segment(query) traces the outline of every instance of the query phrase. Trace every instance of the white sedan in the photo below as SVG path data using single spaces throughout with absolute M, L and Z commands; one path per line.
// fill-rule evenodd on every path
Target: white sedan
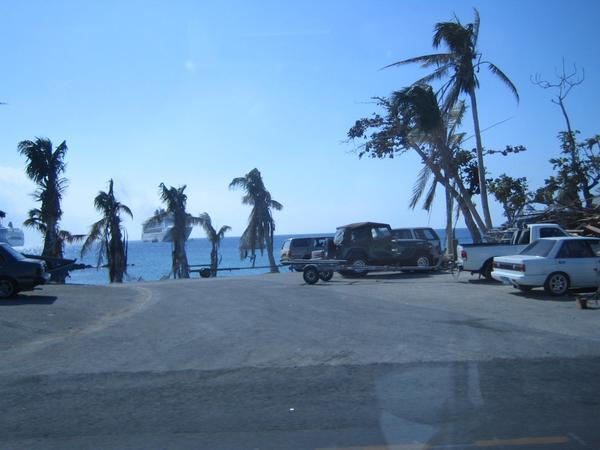
M 558 237 L 539 239 L 529 245 L 517 255 L 498 257 L 494 257 L 492 275 L 494 279 L 510 284 L 523 291 L 527 291 L 535 287 L 543 286 L 547 293 L 556 296 L 564 295 L 571 288 L 597 288 L 600 284 L 600 239 L 580 237 Z

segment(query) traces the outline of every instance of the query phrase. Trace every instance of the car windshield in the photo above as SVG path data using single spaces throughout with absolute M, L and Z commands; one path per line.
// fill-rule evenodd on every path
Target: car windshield
M 555 245 L 556 241 L 547 239 L 540 239 L 530 244 L 524 249 L 519 253 L 522 255 L 535 256 L 546 257 L 550 252 Z
M 14 249 L 9 245 L 5 244 L 0 244 L 3 250 L 17 260 L 21 260 L 25 259 L 24 255 L 20 253 Z
M 389 228 L 385 227 L 375 227 L 371 229 L 371 232 L 373 239 L 385 238 L 391 236 L 391 232 Z

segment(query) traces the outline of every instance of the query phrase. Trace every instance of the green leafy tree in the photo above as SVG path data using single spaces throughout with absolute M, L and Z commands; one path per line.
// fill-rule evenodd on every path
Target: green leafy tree
M 229 185 L 230 189 L 240 188 L 246 192 L 242 199 L 242 203 L 253 206 L 248 221 L 248 225 L 242 235 L 240 242 L 240 255 L 243 260 L 249 256 L 255 258 L 257 248 L 262 252 L 266 247 L 272 273 L 278 273 L 279 271 L 273 255 L 273 240 L 275 228 L 275 222 L 272 215 L 272 209 L 280 211 L 283 207 L 280 203 L 272 199 L 271 195 L 265 186 L 260 171 L 255 168 L 248 173 L 243 177 L 234 178 Z
M 509 222 L 513 222 L 516 216 L 522 213 L 525 208 L 532 199 L 532 196 L 528 190 L 528 183 L 526 177 L 514 178 L 505 174 L 503 174 L 495 179 L 489 181 L 490 192 L 494 195 L 496 199 L 503 207 L 505 216 Z
M 68 149 L 65 140 L 54 149 L 51 140 L 45 138 L 37 138 L 33 141 L 27 140 L 18 143 L 18 152 L 27 158 L 26 173 L 29 178 L 36 183 L 38 187 L 34 193 L 34 197 L 40 204 L 40 208 L 36 209 L 36 220 L 44 224 L 43 228 L 38 227 L 39 231 L 43 229 L 44 241 L 42 256 L 55 257 L 63 257 L 60 251 L 61 247 L 59 240 L 59 223 L 62 217 L 61 200 L 67 185 L 67 179 L 62 176 L 66 167 L 65 156 Z M 63 274 L 54 272 L 51 280 L 58 282 L 64 282 Z
M 99 242 L 97 266 L 102 265 L 105 256 L 108 262 L 109 278 L 111 283 L 115 282 L 119 283 L 123 282 L 123 277 L 127 270 L 127 242 L 126 233 L 122 225 L 122 221 L 121 214 L 125 214 L 133 218 L 131 210 L 125 205 L 119 202 L 114 195 L 113 185 L 113 181 L 111 178 L 108 183 L 109 187 L 108 192 L 100 191 L 94 200 L 94 207 L 102 214 L 102 218 L 96 222 L 91 227 L 90 232 L 81 250 L 82 257 L 91 248 L 94 243 Z
M 155 215 L 146 221 L 147 224 L 157 224 L 168 218 L 173 218 L 173 227 L 171 233 L 173 246 L 172 251 L 172 273 L 175 278 L 189 278 L 189 265 L 185 248 L 189 233 L 189 229 L 195 225 L 201 225 L 201 220 L 193 216 L 186 211 L 187 196 L 184 192 L 186 188 L 186 184 L 178 188 L 172 187 L 167 188 L 163 182 L 159 186 L 159 194 L 166 208 L 158 211 Z
M 221 242 L 224 237 L 226 232 L 230 231 L 231 227 L 224 225 L 218 231 L 213 227 L 211 218 L 208 213 L 205 212 L 199 216 L 200 222 L 207 236 L 207 238 L 211 244 L 211 256 L 210 254 L 211 265 L 210 270 L 213 277 L 217 275 L 217 271 L 219 260 L 219 256 L 218 252 Z
M 420 56 L 396 62 L 385 67 L 398 66 L 413 63 L 419 63 L 424 68 L 436 68 L 432 73 L 418 80 L 415 84 L 429 83 L 435 80 L 447 79 L 439 91 L 444 99 L 444 110 L 448 111 L 457 104 L 461 95 L 466 94 L 470 99 L 476 141 L 477 161 L 477 166 L 482 207 L 486 226 L 488 229 L 492 228 L 492 222 L 488 204 L 483 148 L 478 113 L 476 90 L 479 86 L 478 72 L 481 67 L 486 67 L 508 87 L 518 101 L 519 97 L 517 90 L 512 82 L 496 65 L 489 61 L 482 60 L 482 56 L 477 47 L 479 32 L 480 18 L 476 8 L 474 22 L 463 25 L 456 16 L 454 21 L 436 23 L 433 40 L 433 48 L 438 49 L 443 43 L 447 48 L 448 52 Z

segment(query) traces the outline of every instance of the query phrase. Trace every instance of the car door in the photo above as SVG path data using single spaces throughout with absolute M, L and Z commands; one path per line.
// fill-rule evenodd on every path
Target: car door
M 385 265 L 396 264 L 397 252 L 396 246 L 392 239 L 393 237 L 390 229 L 383 226 L 373 226 L 370 230 L 371 243 L 372 263 L 380 265 Z
M 592 250 L 588 241 L 576 239 L 578 240 L 568 240 L 564 241 L 556 256 L 556 265 L 559 270 L 565 272 L 569 276 L 571 287 L 587 287 L 596 285 L 598 277 L 598 258 Z

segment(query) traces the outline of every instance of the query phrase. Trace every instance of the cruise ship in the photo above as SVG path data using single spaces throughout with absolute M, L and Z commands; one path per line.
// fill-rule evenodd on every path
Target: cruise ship
M 24 234 L 22 230 L 18 228 L 14 228 L 12 222 L 8 222 L 8 226 L 3 226 L 2 220 L 5 216 L 4 212 L 0 210 L 0 242 L 4 242 L 7 243 L 13 247 L 19 247 L 24 246 Z
M 174 226 L 173 217 L 166 217 L 161 222 L 155 223 L 149 223 L 149 221 L 144 222 L 142 232 L 142 241 L 147 242 L 172 242 L 172 230 Z M 186 227 L 186 240 L 190 235 L 192 230 L 192 226 Z M 163 211 L 157 211 L 157 214 L 161 212 Z

